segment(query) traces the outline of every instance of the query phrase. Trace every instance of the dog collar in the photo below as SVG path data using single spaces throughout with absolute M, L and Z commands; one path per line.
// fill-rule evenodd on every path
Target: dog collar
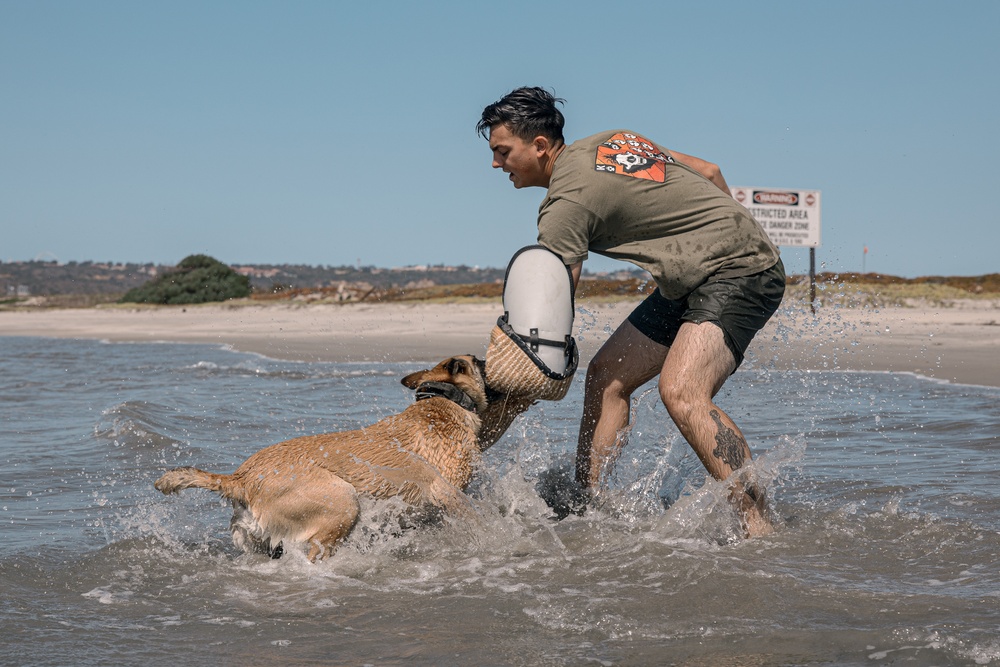
M 429 381 L 420 384 L 416 389 L 416 400 L 418 401 L 435 397 L 443 397 L 457 404 L 470 412 L 477 413 L 477 407 L 475 401 L 466 393 L 451 383 L 436 382 Z

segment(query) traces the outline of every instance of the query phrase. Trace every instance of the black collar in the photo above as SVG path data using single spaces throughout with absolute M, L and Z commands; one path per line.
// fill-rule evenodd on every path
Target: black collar
M 416 400 L 418 401 L 435 397 L 443 397 L 448 399 L 470 412 L 477 413 L 477 406 L 474 400 L 466 393 L 453 384 L 441 382 L 433 382 L 429 381 L 420 384 L 416 389 Z

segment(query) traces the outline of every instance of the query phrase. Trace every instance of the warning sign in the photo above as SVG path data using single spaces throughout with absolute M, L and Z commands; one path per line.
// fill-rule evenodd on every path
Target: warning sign
M 761 225 L 775 244 L 781 246 L 816 247 L 820 246 L 820 191 L 753 187 L 731 187 L 732 196 L 748 210 Z

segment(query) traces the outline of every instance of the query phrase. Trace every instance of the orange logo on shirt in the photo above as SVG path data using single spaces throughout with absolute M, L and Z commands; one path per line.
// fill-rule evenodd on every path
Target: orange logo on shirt
M 630 133 L 618 133 L 597 147 L 595 170 L 650 180 L 661 183 L 665 181 L 665 164 L 674 162 L 673 158 L 657 149 L 653 143 L 642 136 Z

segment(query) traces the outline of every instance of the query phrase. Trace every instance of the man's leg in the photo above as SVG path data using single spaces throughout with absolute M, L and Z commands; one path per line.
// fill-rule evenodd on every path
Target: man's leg
M 576 464 L 576 479 L 583 487 L 597 489 L 607 465 L 616 458 L 623 443 L 619 441 L 619 434 L 628 424 L 631 393 L 658 374 L 662 368 L 668 348 L 653 341 L 641 333 L 630 322 L 625 321 L 604 344 L 588 365 L 586 376 L 583 414 L 579 433 Z
M 659 382 L 660 396 L 671 417 L 714 479 L 724 480 L 751 459 L 750 450 L 739 428 L 712 400 L 736 366 L 733 354 L 726 345 L 722 329 L 712 322 L 684 322 L 667 354 Z M 773 530 L 766 518 L 764 492 L 754 487 L 738 484 L 733 490 L 733 499 L 741 515 L 741 520 L 748 536 L 767 534 Z

